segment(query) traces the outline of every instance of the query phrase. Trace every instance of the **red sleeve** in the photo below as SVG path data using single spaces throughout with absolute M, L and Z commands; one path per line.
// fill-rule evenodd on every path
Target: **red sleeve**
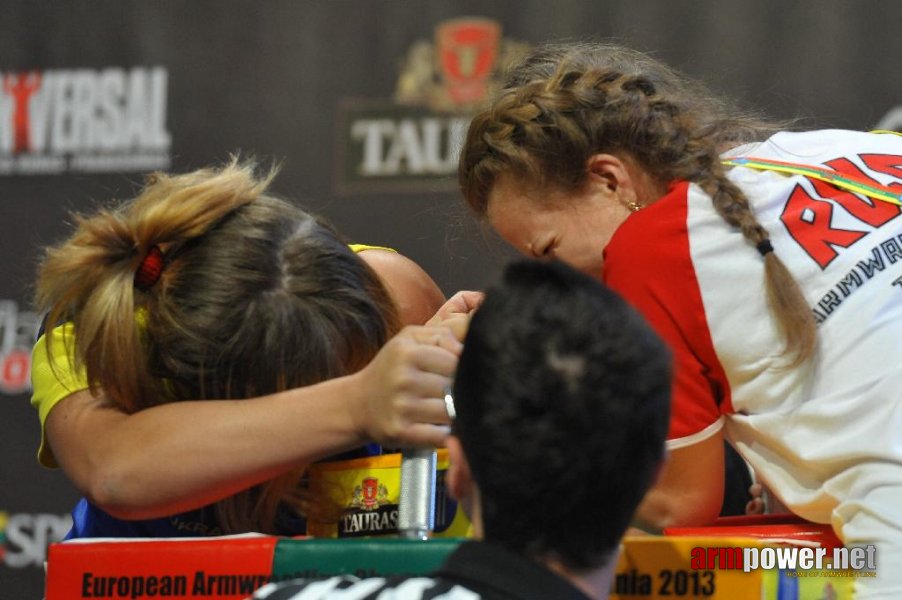
M 674 375 L 669 440 L 693 443 L 719 430 L 721 414 L 732 412 L 729 386 L 713 346 L 705 315 L 701 294 L 690 255 L 687 227 L 687 182 L 676 184 L 668 194 L 653 204 L 630 216 L 617 231 L 606 248 L 603 272 L 603 280 L 643 314 L 652 326 L 670 347 L 674 357 Z

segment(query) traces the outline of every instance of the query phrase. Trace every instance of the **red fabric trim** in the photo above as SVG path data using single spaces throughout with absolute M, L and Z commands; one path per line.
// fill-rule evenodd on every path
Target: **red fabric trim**
M 721 415 L 733 412 L 728 381 L 714 349 L 707 323 L 700 290 L 690 253 L 687 225 L 687 204 L 688 182 L 681 182 L 672 186 L 669 192 L 656 202 L 629 217 L 617 230 L 605 250 L 603 280 L 642 313 L 674 352 L 674 382 L 669 439 L 675 440 L 696 434 L 717 421 Z

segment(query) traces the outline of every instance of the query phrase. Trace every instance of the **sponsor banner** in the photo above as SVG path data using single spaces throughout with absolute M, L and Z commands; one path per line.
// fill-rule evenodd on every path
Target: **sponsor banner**
M 255 535 L 220 538 L 165 540 L 80 541 L 55 544 L 50 547 L 47 571 L 46 600 L 70 600 L 78 598 L 128 598 L 133 599 L 151 597 L 175 598 L 242 599 L 271 579 L 273 552 L 279 538 Z
M 759 600 L 763 598 L 778 598 L 792 600 L 803 598 L 839 600 L 851 599 L 854 579 L 839 571 L 810 571 L 801 576 L 796 571 L 777 568 L 744 570 L 741 563 L 738 567 L 727 559 L 718 560 L 717 550 L 740 548 L 739 561 L 744 556 L 767 557 L 781 552 L 799 554 L 805 550 L 815 553 L 815 548 L 773 546 L 774 542 L 755 537 L 648 536 L 624 539 L 611 591 L 612 600 L 622 598 L 729 598 L 733 600 Z M 786 538 L 784 544 L 806 543 L 805 541 Z M 710 548 L 713 559 L 709 563 L 707 552 Z M 753 533 L 754 528 L 748 528 L 746 533 Z M 818 549 L 830 554 L 833 550 Z
M 74 598 L 244 598 L 263 583 L 297 577 L 316 578 L 350 573 L 361 577 L 423 575 L 437 568 L 461 540 L 441 539 L 422 541 L 391 539 L 311 540 L 240 536 L 208 539 L 92 541 L 72 542 L 51 545 L 47 573 L 46 600 L 70 600 Z M 693 548 L 737 547 L 753 549 L 759 554 L 772 549 L 765 540 L 752 537 L 643 536 L 624 539 L 611 587 L 611 599 L 644 598 L 729 598 L 733 600 L 759 600 L 763 598 L 826 598 L 837 600 L 850 599 L 855 578 L 811 573 L 803 577 L 786 570 L 755 570 L 751 572 L 716 565 L 693 565 Z
M 90 69 L 54 69 L 13 72 L 0 72 L 0 175 L 55 175 L 69 172 L 95 173 L 167 169 L 170 164 L 171 133 L 166 129 L 168 72 L 164 67 L 149 67 Z
M 476 107 L 500 87 L 502 75 L 501 67 L 527 51 L 528 44 L 504 38 L 500 22 L 480 17 L 465 17 L 437 23 L 433 41 L 419 40 L 410 45 L 398 79 L 394 99 L 380 102 L 370 102 L 345 99 L 340 101 L 335 162 L 335 187 L 338 194 L 451 191 L 456 187 L 455 175 L 459 151 L 471 116 Z
M 447 555 L 451 553 L 462 540 L 455 539 L 406 540 L 402 539 L 377 538 L 359 539 L 327 539 L 284 540 L 277 545 L 274 556 L 272 578 L 275 582 L 296 578 L 317 578 L 348 574 L 359 577 L 425 575 L 440 567 Z
M 246 535 L 206 538 L 157 540 L 143 539 L 119 540 L 82 540 L 51 545 L 47 567 L 46 600 L 71 600 L 79 598 L 199 598 L 228 600 L 248 597 L 252 592 L 269 581 L 299 577 L 322 577 L 343 574 L 374 575 L 423 575 L 438 567 L 461 540 L 402 540 L 398 539 L 342 540 L 289 539 L 270 536 Z
M 648 537 L 625 538 L 612 584 L 612 598 L 668 598 L 677 597 L 700 598 L 710 597 L 737 600 L 760 600 L 764 581 L 761 572 L 746 573 L 732 570 L 720 571 L 716 569 L 693 569 L 690 556 L 692 547 L 706 545 L 708 538 L 686 537 Z M 747 538 L 711 538 L 721 544 L 732 544 L 750 546 L 761 546 L 760 541 Z
M 340 142 L 336 159 L 337 177 L 337 193 L 352 194 L 388 192 L 452 191 L 456 186 L 457 159 L 469 122 L 469 117 L 451 113 L 439 113 L 424 107 L 411 107 L 395 105 L 385 102 L 369 102 L 346 100 L 340 104 L 339 116 Z
M 336 515 L 334 519 L 319 521 L 308 519 L 308 534 L 317 537 L 354 538 L 368 536 L 398 535 L 398 508 L 401 479 L 400 471 L 401 454 L 388 454 L 379 456 L 313 464 L 309 469 L 310 487 L 328 497 Z M 447 494 L 445 476 L 448 466 L 447 449 L 437 449 L 437 462 L 435 521 L 434 537 L 464 537 L 469 534 L 470 523 L 459 504 Z
M 71 515 L 11 513 L 0 511 L 0 563 L 11 569 L 42 568 L 46 559 L 48 545 L 62 540 L 71 528 L 72 520 Z
M 31 312 L 21 310 L 16 302 L 9 300 L 0 300 L 0 395 L 17 395 L 31 392 L 31 352 L 41 321 L 37 315 Z

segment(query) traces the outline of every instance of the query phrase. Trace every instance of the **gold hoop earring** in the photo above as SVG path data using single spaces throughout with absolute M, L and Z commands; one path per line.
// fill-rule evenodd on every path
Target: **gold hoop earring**
M 626 202 L 626 207 L 632 212 L 637 212 L 643 208 L 643 205 L 642 205 L 635 201 L 631 200 Z

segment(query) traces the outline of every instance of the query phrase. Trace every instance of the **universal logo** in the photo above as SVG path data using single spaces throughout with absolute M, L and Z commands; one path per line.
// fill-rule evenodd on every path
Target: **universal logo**
M 501 25 L 493 20 L 477 17 L 466 17 L 438 23 L 433 41 L 419 40 L 412 44 L 404 61 L 392 101 L 343 100 L 339 106 L 336 187 L 337 193 L 400 192 L 446 191 L 455 188 L 453 177 L 461 144 L 474 108 L 500 87 L 501 74 L 498 66 L 510 63 L 527 51 L 527 44 L 503 38 Z
M 112 67 L 101 70 L 84 69 L 13 72 L 0 72 L 0 175 L 51 175 L 69 172 L 89 173 L 156 170 L 169 168 L 171 136 L 166 128 L 168 71 L 161 67 L 124 69 Z

